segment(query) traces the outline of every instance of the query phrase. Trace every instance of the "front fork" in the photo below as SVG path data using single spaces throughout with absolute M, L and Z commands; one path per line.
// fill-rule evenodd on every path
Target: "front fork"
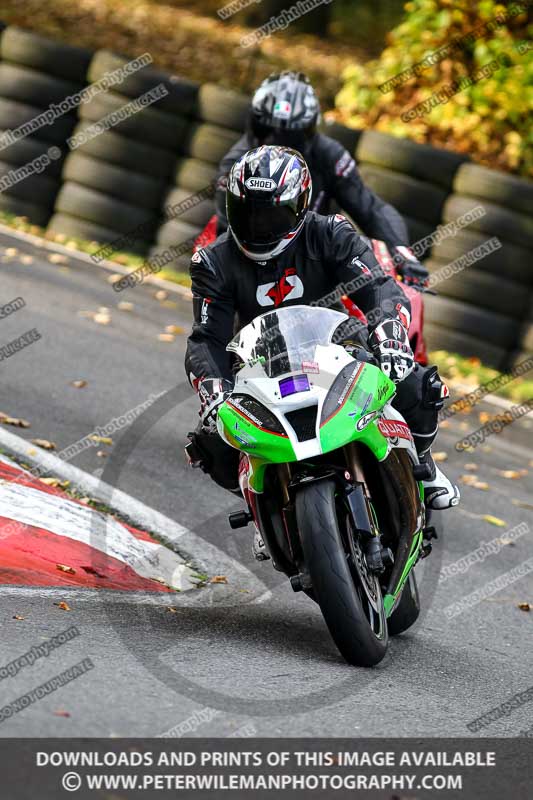
M 371 572 L 379 574 L 385 570 L 386 563 L 392 563 L 392 554 L 390 550 L 382 548 L 380 532 L 372 505 L 369 491 L 359 457 L 359 447 L 354 441 L 344 447 L 345 456 L 350 472 L 345 476 L 347 480 L 346 487 L 346 497 L 356 531 L 362 536 L 367 565 Z

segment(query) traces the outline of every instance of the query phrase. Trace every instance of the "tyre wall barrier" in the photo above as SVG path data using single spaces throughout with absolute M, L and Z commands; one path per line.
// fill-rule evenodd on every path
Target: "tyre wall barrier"
M 52 144 L 60 148 L 62 155 L 39 174 L 32 175 L 0 193 L 0 210 L 7 210 L 64 235 L 107 244 L 135 231 L 120 248 L 144 255 L 156 255 L 170 246 L 192 241 L 214 210 L 213 196 L 204 191 L 213 184 L 218 162 L 244 130 L 250 98 L 212 83 L 201 84 L 160 71 L 151 64 L 129 74 L 109 90 L 98 94 L 25 137 L 0 148 L 0 177 L 46 153 Z M 355 157 L 366 183 L 403 215 L 413 244 L 482 205 L 484 215 L 425 249 L 422 256 L 432 274 L 454 264 L 436 288 L 440 296 L 426 298 L 426 320 L 430 346 L 451 349 L 469 356 L 483 356 L 487 363 L 505 369 L 520 353 L 533 351 L 533 269 L 530 262 L 533 249 L 533 182 L 476 165 L 467 156 L 373 131 L 359 131 L 325 121 L 320 130 L 341 142 Z M 26 123 L 53 104 L 125 66 L 131 59 L 103 50 L 93 52 L 64 44 L 12 26 L 3 29 L 0 22 L 0 134 Z M 156 87 L 164 87 L 160 99 L 129 116 L 116 114 L 112 127 L 90 138 L 88 128 Z M 502 247 L 464 267 L 458 260 L 496 235 Z M 186 253 L 168 264 L 187 271 L 190 254 Z M 76 149 L 69 148 L 68 138 L 78 136 Z M 201 201 L 186 202 L 200 192 Z

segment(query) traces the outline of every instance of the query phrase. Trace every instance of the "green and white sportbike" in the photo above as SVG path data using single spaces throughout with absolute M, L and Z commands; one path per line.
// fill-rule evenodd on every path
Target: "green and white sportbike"
M 352 665 L 368 667 L 378 664 L 387 652 L 388 636 L 403 632 L 415 622 L 421 610 L 413 566 L 432 549 L 426 538 L 432 532 L 426 525 L 419 461 L 409 427 L 391 404 L 396 385 L 380 370 L 372 356 L 362 349 L 354 359 L 338 342 L 348 318 L 344 313 L 318 307 L 294 306 L 261 315 L 237 334 L 227 348 L 235 355 L 238 369 L 233 393 L 218 410 L 218 432 L 228 444 L 241 451 L 239 482 L 249 510 L 230 515 L 230 524 L 235 528 L 254 522 L 276 569 L 288 575 L 294 591 L 303 591 L 319 604 L 330 633 L 344 658 Z

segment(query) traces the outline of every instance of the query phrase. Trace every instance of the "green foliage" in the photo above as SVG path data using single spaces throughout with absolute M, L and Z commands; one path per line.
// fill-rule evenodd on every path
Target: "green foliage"
M 531 110 L 533 106 L 533 47 L 531 42 L 533 27 L 528 17 L 527 0 L 506 5 L 490 0 L 412 0 L 405 5 L 406 17 L 388 36 L 388 45 L 379 58 L 363 65 L 353 64 L 346 69 L 343 76 L 345 82 L 336 99 L 339 121 L 354 127 L 370 127 L 398 136 L 466 152 L 481 163 L 527 176 L 533 175 L 533 133 L 531 123 Z M 387 92 L 380 91 L 379 86 L 420 61 L 429 54 L 497 18 L 500 23 L 451 52 L 447 57 Z M 443 103 L 437 105 L 421 118 L 402 122 L 402 114 L 453 82 L 472 76 L 497 58 L 504 62 L 488 76 L 459 91 Z

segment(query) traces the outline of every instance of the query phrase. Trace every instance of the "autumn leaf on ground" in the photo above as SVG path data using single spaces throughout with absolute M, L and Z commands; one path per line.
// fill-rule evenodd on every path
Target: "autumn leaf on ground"
M 5 416 L 0 419 L 0 422 L 17 427 L 23 428 L 27 428 L 31 427 L 30 423 L 24 419 L 11 417 L 9 416 Z
M 114 273 L 109 276 L 108 275 L 107 281 L 108 283 L 113 284 L 119 281 L 123 276 L 120 274 Z
M 439 452 L 434 452 L 431 454 L 434 461 L 438 463 L 439 462 L 443 462 L 447 460 L 448 459 L 448 455 L 446 452 L 442 451 L 437 451 Z
M 464 469 L 468 471 L 477 471 L 478 467 L 477 464 L 476 464 L 472 462 L 469 462 L 464 465 Z
M 70 718 L 71 714 L 67 711 L 63 710 L 54 710 L 53 713 L 54 715 L 59 717 Z
M 53 253 L 48 256 L 48 260 L 52 263 L 57 264 L 67 264 L 68 262 L 68 257 L 62 254 L 54 253 Z
M 171 324 L 172 325 L 167 325 L 165 328 L 166 333 L 173 334 L 182 334 L 186 331 L 183 327 Z
M 513 505 L 530 510 L 533 510 L 533 505 L 523 501 L 516 499 L 513 498 L 511 501 Z
M 108 457 L 108 453 L 104 451 L 100 450 L 95 454 L 100 458 L 106 458 Z
M 82 379 L 78 380 L 75 380 L 70 383 L 71 386 L 78 389 L 83 388 L 87 385 L 87 381 Z
M 490 488 L 488 483 L 483 481 L 479 481 L 477 475 L 471 474 L 466 474 L 460 476 L 459 480 L 463 483 L 471 487 L 482 490 L 487 490 Z
M 111 319 L 109 315 L 104 313 L 99 312 L 93 315 L 93 321 L 98 324 L 104 325 L 108 325 L 110 323 Z
M 523 611 L 528 612 L 530 611 L 530 604 L 526 602 L 523 602 L 518 604 L 518 608 Z
M 176 301 L 168 300 L 163 300 L 165 301 L 161 301 L 161 305 L 165 308 L 167 308 L 174 309 L 178 307 L 178 303 Z
M 210 579 L 210 583 L 217 584 L 227 584 L 228 580 L 226 576 L 222 575 L 215 575 Z
M 165 333 L 161 333 L 159 334 L 158 335 L 158 340 L 164 342 L 172 342 L 175 340 L 175 336 L 171 334 Z
M 25 617 L 21 615 L 17 614 L 16 613 L 13 617 L 13 619 L 18 620 L 16 621 L 21 621 L 25 620 Z
M 498 473 L 503 477 L 507 479 L 511 479 L 515 480 L 523 477 L 528 474 L 528 470 L 519 470 L 521 471 L 513 470 L 498 470 Z
M 117 309 L 121 311 L 127 312 L 131 312 L 134 308 L 134 304 L 130 302 L 126 301 L 120 301 L 117 305 Z
M 18 250 L 15 248 L 6 248 L 5 251 L 5 255 L 11 257 L 15 256 L 18 254 Z
M 21 263 L 26 265 L 30 264 L 34 262 L 34 258 L 32 256 L 28 255 L 24 255 L 19 258 Z
M 53 442 L 43 439 L 37 438 L 31 440 L 32 444 L 33 444 L 46 450 L 55 450 L 57 445 Z
M 167 300 L 168 296 L 168 292 L 164 290 L 159 290 L 155 292 L 154 296 L 156 300 L 161 301 Z
M 444 420 L 439 423 L 439 427 L 442 428 L 449 428 L 451 423 L 450 422 L 449 420 Z
M 60 571 L 70 574 L 76 574 L 76 571 L 70 566 L 69 566 L 62 564 L 56 564 L 56 568 Z
M 500 527 L 504 527 L 508 524 L 503 520 L 494 516 L 486 514 L 488 515 L 482 515 L 482 519 L 493 525 Z
M 71 611 L 70 607 L 66 601 L 61 601 L 58 603 L 54 603 L 54 605 L 58 607 L 60 609 L 66 611 Z
M 177 608 L 173 607 L 167 607 L 166 610 L 171 613 L 174 614 L 178 613 L 177 612 Z
M 111 437 L 103 437 L 95 434 L 91 434 L 88 438 L 92 441 L 98 443 L 100 443 L 108 445 L 112 445 L 113 441 Z
M 42 482 L 47 485 L 53 487 L 57 487 L 60 483 L 59 479 L 52 477 L 40 477 L 38 481 Z

